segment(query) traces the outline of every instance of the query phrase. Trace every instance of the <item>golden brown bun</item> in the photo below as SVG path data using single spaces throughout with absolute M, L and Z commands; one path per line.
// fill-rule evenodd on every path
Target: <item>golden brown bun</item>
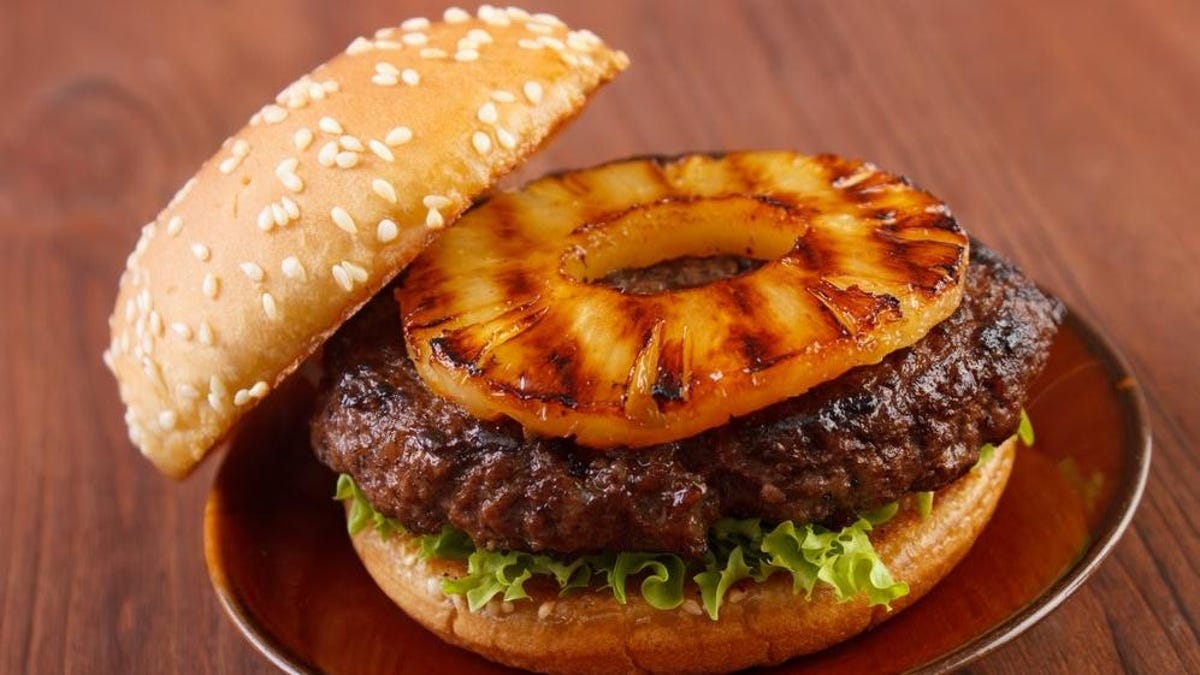
M 696 589 L 680 609 L 670 611 L 654 610 L 632 591 L 627 605 L 619 605 L 608 591 L 578 593 L 561 598 L 554 594 L 530 595 L 534 600 L 491 604 L 479 613 L 469 613 L 461 597 L 448 598 L 439 591 L 443 575 L 459 576 L 466 571 L 463 563 L 418 560 L 413 540 L 398 536 L 383 540 L 369 527 L 353 538 L 355 548 L 376 582 L 405 612 L 445 640 L 499 662 L 536 671 L 571 673 L 643 672 L 718 672 L 774 663 L 829 647 L 880 623 L 920 598 L 958 563 L 989 521 L 1008 479 L 1014 461 L 1015 439 L 1010 439 L 998 448 L 993 459 L 935 494 L 932 513 L 923 520 L 913 508 L 906 508 L 870 534 L 873 545 L 896 579 L 910 584 L 910 594 L 892 603 L 892 612 L 881 606 L 869 607 L 864 598 L 839 603 L 828 588 L 818 587 L 811 600 L 793 593 L 790 575 L 778 574 L 761 584 L 743 582 L 728 595 L 717 622 L 702 614 Z
M 415 20 L 376 32 L 374 39 L 358 38 L 341 54 L 289 86 L 223 146 L 144 231 L 120 281 L 105 360 L 118 379 L 131 439 L 165 474 L 184 476 L 249 408 L 318 347 L 340 324 L 390 280 L 427 244 L 431 237 L 581 109 L 588 95 L 627 65 L 625 54 L 608 49 L 589 31 L 571 31 L 552 16 L 483 7 L 477 17 L 449 9 L 443 23 Z

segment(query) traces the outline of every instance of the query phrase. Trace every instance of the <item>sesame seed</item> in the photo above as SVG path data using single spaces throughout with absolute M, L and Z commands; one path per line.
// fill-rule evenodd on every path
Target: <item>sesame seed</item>
M 593 40 L 594 34 L 585 33 L 580 31 L 573 31 L 567 34 L 566 45 L 570 48 L 579 51 L 585 52 L 590 51 L 596 46 L 596 42 Z
M 542 34 L 549 34 L 553 32 L 553 28 L 551 26 L 539 23 L 531 23 L 526 23 L 525 28 L 531 32 Z
M 266 396 L 269 391 L 269 385 L 264 381 L 257 381 L 249 390 L 250 396 L 261 399 Z
M 307 93 L 310 98 L 316 100 L 320 100 L 325 98 L 326 92 L 320 84 L 313 82 L 308 84 Z
M 142 361 L 143 373 L 153 384 L 162 384 L 162 377 L 159 365 L 155 362 L 143 356 Z
M 354 55 L 369 51 L 373 47 L 370 41 L 360 35 L 354 39 L 348 46 L 345 51 L 348 55 Z
M 539 36 L 538 41 L 556 51 L 563 51 L 565 47 L 564 43 L 558 39 L 547 35 Z
M 237 169 L 241 162 L 241 159 L 237 157 L 228 157 L 220 162 L 217 169 L 223 174 L 230 174 Z
M 394 162 L 394 156 L 388 146 L 374 139 L 370 139 L 369 144 L 372 151 L 380 158 L 388 162 Z
M 542 23 L 554 26 L 564 26 L 563 22 L 555 15 L 543 12 L 541 13 L 534 14 L 528 18 L 534 22 Z
M 496 132 L 497 140 L 501 146 L 507 149 L 513 149 L 516 145 L 516 138 L 507 130 L 501 127 L 497 127 Z
M 441 49 L 433 48 L 425 48 L 420 50 L 419 55 L 421 58 L 430 59 L 443 59 L 448 56 L 447 52 Z
M 400 70 L 393 64 L 385 61 L 376 62 L 375 69 L 377 73 L 397 76 L 400 74 Z
M 340 135 L 344 133 L 342 125 L 334 118 L 328 116 L 324 116 L 319 119 L 318 126 L 321 131 L 329 134 Z
M 199 398 L 199 392 L 195 387 L 189 384 L 179 384 L 176 388 L 176 394 L 178 398 L 189 400 L 195 400 Z
M 560 52 L 559 55 L 562 61 L 570 66 L 574 67 L 578 66 L 583 62 L 573 54 L 564 52 Z
M 401 73 L 401 78 L 407 85 L 414 86 L 420 83 L 420 75 L 415 69 L 407 68 Z
M 513 19 L 513 20 L 525 22 L 531 20 L 531 14 L 525 10 L 521 8 L 513 6 L 509 6 L 505 11 L 509 17 Z
M 354 281 L 361 283 L 366 282 L 368 278 L 368 274 L 365 269 L 355 264 L 348 261 L 344 261 L 340 264 L 347 272 Z
M 467 21 L 471 18 L 469 13 L 459 7 L 449 7 L 443 14 L 443 19 L 448 23 L 461 23 Z
M 479 52 L 474 49 L 463 49 L 457 51 L 454 56 L 455 60 L 461 62 L 470 62 L 478 60 L 479 56 Z
M 347 151 L 343 152 L 339 152 L 334 159 L 338 167 L 343 168 L 351 168 L 358 164 L 359 158 L 359 154 L 351 151 Z
M 693 599 L 689 598 L 683 602 L 682 607 L 683 611 L 694 616 L 698 616 L 702 614 L 702 610 L 699 604 Z
M 346 291 L 352 290 L 353 284 L 347 271 L 340 265 L 335 265 L 331 268 L 331 272 L 337 284 Z
M 166 229 L 168 234 L 172 236 L 177 236 L 181 230 L 184 222 L 180 216 L 174 216 L 168 221 Z
M 249 144 L 245 140 L 239 139 L 231 145 L 231 153 L 237 157 L 244 157 L 248 155 L 250 150 Z
M 395 33 L 397 29 L 390 27 L 386 27 L 375 30 L 374 37 L 378 39 L 386 39 L 392 37 Z
M 390 182 L 380 178 L 372 179 L 372 188 L 375 193 L 382 198 L 393 204 L 397 203 L 397 196 L 394 188 Z
M 300 213 L 298 205 L 290 197 L 284 196 L 281 199 L 281 203 L 285 211 L 291 220 L 299 217 Z
M 403 49 L 403 44 L 392 40 L 376 40 L 374 44 L 376 49 L 385 50 L 399 50 Z
M 261 299 L 262 308 L 264 312 L 269 319 L 275 320 L 279 319 L 279 315 L 276 302 L 273 296 L 268 292 L 262 294 Z
M 270 124 L 276 124 L 285 120 L 288 114 L 287 110 L 277 105 L 272 104 L 264 107 L 261 112 L 263 120 Z
M 269 205 L 263 208 L 258 214 L 256 223 L 258 228 L 264 232 L 269 231 L 274 227 L 273 213 Z
M 160 315 L 155 311 L 151 311 L 149 314 L 149 325 L 152 333 L 157 336 L 162 336 L 164 329 L 164 323 L 162 320 Z
M 254 282 L 262 282 L 264 278 L 264 272 L 261 266 L 253 262 L 242 262 L 239 266 L 248 279 Z
M 164 430 L 171 430 L 176 426 L 177 420 L 177 416 L 175 412 L 170 410 L 163 410 L 158 415 L 157 420 L 160 427 Z
M 180 322 L 172 322 L 170 326 L 171 330 L 179 337 L 184 340 L 190 340 L 193 335 L 193 331 L 186 323 Z
M 339 143 L 342 148 L 359 152 L 365 151 L 363 145 L 359 139 L 351 135 L 342 135 L 339 139 Z
M 215 394 L 210 392 L 206 397 L 210 407 L 219 412 L 223 411 L 225 408 L 224 403 L 220 397 Z
M 536 40 L 527 38 L 522 38 L 518 40 L 518 47 L 529 50 L 540 50 L 544 48 L 544 45 L 540 42 Z
M 523 88 L 523 92 L 529 102 L 535 105 L 539 104 L 542 100 L 543 96 L 543 88 L 538 82 L 532 80 L 525 82 Z
M 305 269 L 298 259 L 294 256 L 289 256 L 281 262 L 281 270 L 286 277 L 304 281 L 307 275 Z
M 398 235 L 398 228 L 395 222 L 389 219 L 382 219 L 378 225 L 376 235 L 379 242 L 386 243 L 393 241 Z
M 318 161 L 322 166 L 331 167 L 335 164 L 338 147 L 336 143 L 331 141 L 324 144 L 318 153 Z
M 477 118 L 482 122 L 486 124 L 495 124 L 498 120 L 498 112 L 495 104 L 489 101 L 480 107 L 477 112 Z
M 445 224 L 444 218 L 438 210 L 434 209 L 430 209 L 427 213 L 425 223 L 427 227 L 434 228 L 440 228 Z
M 351 234 L 357 234 L 357 229 L 353 219 L 345 209 L 339 206 L 335 206 L 331 211 L 331 216 L 335 224 L 341 229 Z
M 504 11 L 488 5 L 482 5 L 478 10 L 478 17 L 486 23 L 498 26 L 506 26 L 511 23 L 509 18 Z
M 131 299 L 126 300 L 124 315 L 126 322 L 132 321 L 133 318 L 137 309 L 133 300 Z
M 385 139 L 385 143 L 390 146 L 395 146 L 404 144 L 410 141 L 414 135 L 411 129 L 405 126 L 400 126 L 392 129 L 387 135 Z
M 327 92 L 330 93 L 338 92 L 341 89 L 339 83 L 335 80 L 329 79 L 331 80 L 326 80 L 321 83 L 322 88 Z
M 422 202 L 425 207 L 429 209 L 440 209 L 444 208 L 452 203 L 450 199 L 441 195 L 431 194 L 423 197 Z
M 219 292 L 219 280 L 211 273 L 207 273 L 204 278 L 202 284 L 202 290 L 205 296 L 211 299 L 215 299 Z
M 421 17 L 415 17 L 403 21 L 400 25 L 401 30 L 410 31 L 424 30 L 430 27 L 430 22 L 427 18 Z
M 289 219 L 286 212 L 281 204 L 277 203 L 272 203 L 270 206 L 273 222 L 277 225 L 282 227 L 288 223 Z
M 735 604 L 741 602 L 745 598 L 746 594 L 745 590 L 739 589 L 733 589 L 729 592 L 728 599 L 730 602 Z
M 413 46 L 422 46 L 428 43 L 428 38 L 424 33 L 418 32 L 411 32 L 403 35 L 401 39 L 405 44 Z
M 210 249 L 205 245 L 201 243 L 193 243 L 191 246 L 191 251 L 196 258 L 201 261 L 208 261 L 211 255 Z
M 376 73 L 371 78 L 372 83 L 381 86 L 394 86 L 398 84 L 398 80 L 396 75 Z
M 150 311 L 151 298 L 148 289 L 143 288 L 139 293 L 137 297 L 137 309 L 143 313 Z
M 216 375 L 211 375 L 209 382 L 209 390 L 214 393 L 219 397 L 223 399 L 228 396 L 228 390 L 223 381 Z
M 286 173 L 294 173 L 298 165 L 298 159 L 289 157 L 280 162 L 275 169 L 276 176 Z
M 281 175 L 278 177 L 285 188 L 295 193 L 303 192 L 304 184 L 301 178 L 296 173 L 290 173 Z
M 177 203 L 183 199 L 191 191 L 197 179 L 193 176 L 192 178 L 188 179 L 180 189 L 174 195 L 169 206 Z
M 311 130 L 306 127 L 301 127 L 294 133 L 293 140 L 295 147 L 300 150 L 306 150 L 311 144 L 313 142 L 314 136 Z M 318 85 L 317 90 L 324 91 Z
M 490 93 L 492 99 L 501 103 L 512 103 L 516 101 L 516 97 L 512 93 L 505 90 L 495 90 Z
M 481 44 L 489 44 L 495 42 L 491 34 L 485 30 L 476 28 L 468 31 L 467 36 L 470 39 Z
M 490 138 L 484 131 L 475 131 L 472 137 L 472 145 L 477 152 L 482 155 L 486 155 L 492 148 L 492 143 Z
M 214 344 L 214 337 L 212 329 L 207 321 L 202 321 L 199 325 L 197 332 L 198 339 L 202 344 L 210 346 Z
M 250 401 L 251 397 L 248 390 L 244 389 L 240 389 L 235 393 L 233 401 L 235 405 L 240 406 L 244 405 Z

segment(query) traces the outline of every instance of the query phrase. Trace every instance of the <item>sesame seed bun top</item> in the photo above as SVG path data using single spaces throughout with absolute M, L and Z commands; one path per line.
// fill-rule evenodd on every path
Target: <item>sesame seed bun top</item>
M 476 16 L 451 8 L 440 23 L 416 18 L 356 39 L 340 54 L 287 87 L 201 167 L 153 222 L 146 225 L 121 277 L 104 360 L 118 380 L 131 441 L 166 474 L 184 476 L 238 420 L 418 254 L 438 230 L 453 222 L 476 198 L 529 155 L 561 124 L 578 112 L 589 94 L 628 65 L 624 53 L 608 49 L 592 32 L 571 30 L 553 16 L 482 6 Z

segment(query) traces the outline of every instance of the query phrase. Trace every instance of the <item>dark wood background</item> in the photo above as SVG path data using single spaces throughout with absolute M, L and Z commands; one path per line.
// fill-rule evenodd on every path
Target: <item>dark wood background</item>
M 1150 482 L 1134 524 L 1101 570 L 1059 610 L 1014 642 L 972 666 L 976 672 L 1200 672 L 1199 618 L 1200 408 L 1200 170 L 1200 2 L 1180 1 L 930 1 L 578 2 L 543 0 L 541 6 L 629 51 L 635 65 L 523 172 L 523 176 L 639 153 L 763 147 L 856 154 L 908 175 L 947 200 L 965 226 L 1014 258 L 1109 334 L 1131 360 L 1151 405 L 1156 447 Z M 4 0 L 0 10 L 0 459 L 0 672 L 264 672 L 272 670 L 222 614 L 205 573 L 201 529 L 205 493 L 217 462 L 210 461 L 182 484 L 162 477 L 128 445 L 114 384 L 100 362 L 117 278 L 139 230 L 218 144 L 282 86 L 362 33 L 412 15 L 440 15 L 440 6 L 425 2 L 357 3 L 271 0 L 175 3 L 123 0 Z

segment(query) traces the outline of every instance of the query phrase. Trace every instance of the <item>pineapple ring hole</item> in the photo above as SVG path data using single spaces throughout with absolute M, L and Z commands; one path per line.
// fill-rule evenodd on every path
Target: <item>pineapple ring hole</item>
M 631 207 L 577 227 L 569 236 L 560 271 L 565 276 L 581 283 L 605 286 L 624 293 L 647 295 L 706 285 L 750 273 L 790 252 L 809 229 L 808 219 L 789 205 L 759 197 L 731 195 L 711 197 L 672 198 Z

